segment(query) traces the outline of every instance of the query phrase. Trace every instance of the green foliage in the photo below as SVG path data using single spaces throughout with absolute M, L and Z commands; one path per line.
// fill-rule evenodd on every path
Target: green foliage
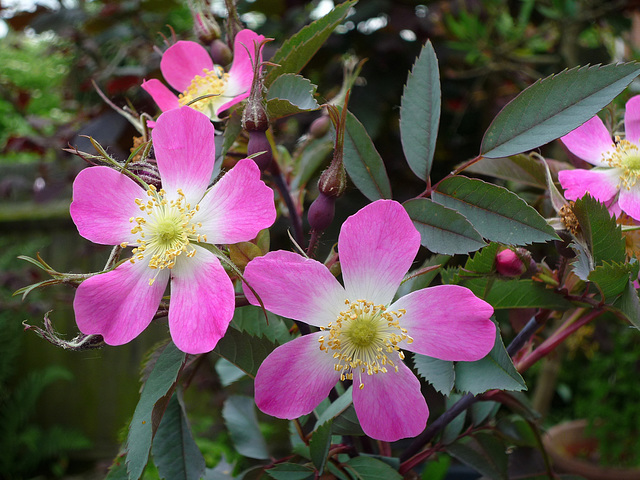
M 235 395 L 229 397 L 225 402 L 222 413 L 226 426 L 230 433 L 234 445 L 238 453 L 246 457 L 258 459 L 265 459 L 269 458 L 269 454 L 265 440 L 259 428 L 253 398 L 243 396 Z
M 332 421 L 331 420 L 322 424 L 315 429 L 309 443 L 311 460 L 318 471 L 319 476 L 323 473 L 331 442 Z
M 431 384 L 436 390 L 444 395 L 449 395 L 453 389 L 455 382 L 455 377 L 454 362 L 442 360 L 415 353 L 413 357 L 414 366 L 419 375 Z
M 453 457 L 478 471 L 480 473 L 494 480 L 508 480 L 507 470 L 508 460 L 504 443 L 494 436 L 487 433 L 480 432 L 470 436 L 464 437 L 455 443 L 448 446 L 446 451 Z
M 252 378 L 254 378 L 259 366 L 267 356 L 277 345 L 266 339 L 244 335 L 233 327 L 228 329 L 224 337 L 219 341 L 214 350 L 214 352 L 227 360 L 239 368 Z
M 266 104 L 267 114 L 271 120 L 294 114 L 316 110 L 320 108 L 314 97 L 316 92 L 317 86 L 313 84 L 307 79 L 299 75 L 291 74 L 285 74 L 276 78 L 268 90 L 266 97 L 267 102 Z
M 351 459 L 345 464 L 345 468 L 357 478 L 361 478 L 364 480 L 401 480 L 403 477 L 395 470 L 390 466 L 384 462 L 375 458 L 363 456 L 359 456 Z

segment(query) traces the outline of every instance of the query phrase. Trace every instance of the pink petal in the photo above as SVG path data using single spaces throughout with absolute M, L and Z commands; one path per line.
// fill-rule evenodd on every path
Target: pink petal
M 325 266 L 319 262 L 289 251 L 273 251 L 262 257 L 258 257 L 249 262 L 244 271 L 244 277 L 249 284 L 259 295 L 267 310 L 279 315 L 301 321 L 314 326 L 324 326 L 334 321 L 345 306 L 346 295 L 343 288 Z M 244 293 L 252 304 L 259 305 L 258 301 L 248 287 L 243 284 Z
M 259 409 L 268 414 L 280 418 L 293 419 L 309 413 L 326 397 L 339 379 L 340 373 L 334 370 L 334 360 L 331 355 L 320 350 L 318 339 L 322 333 L 318 332 L 300 337 L 277 348 L 266 358 L 259 368 L 255 380 L 255 401 Z
M 640 222 L 640 182 L 629 189 L 621 187 L 618 202 L 619 208 L 625 213 L 636 220 Z
M 255 45 L 259 45 L 266 38 L 248 29 L 239 32 L 236 36 L 234 42 L 234 57 L 233 62 L 229 71 L 229 77 L 224 94 L 225 98 L 232 98 L 232 99 L 216 108 L 216 114 L 238 103 L 249 96 L 253 78 L 253 65 L 255 61 Z M 262 63 L 262 55 L 261 52 L 258 58 L 258 63 Z
M 404 363 L 398 359 L 398 373 L 391 368 L 387 373 L 380 373 L 362 377 L 364 385 L 362 389 L 358 388 L 359 383 L 354 372 L 353 402 L 359 422 L 367 435 L 375 439 L 391 442 L 404 438 L 417 436 L 424 430 L 429 413 L 425 399 L 420 390 L 420 382 Z
M 189 107 L 182 107 L 161 114 L 152 132 L 152 139 L 163 188 L 171 199 L 176 198 L 178 189 L 182 189 L 188 202 L 194 206 L 202 197 L 211 179 L 215 160 L 214 129 L 207 116 Z
M 608 202 L 617 194 L 620 181 L 621 170 L 614 168 L 603 170 L 585 170 L 581 169 L 569 170 L 563 170 L 558 173 L 558 178 L 564 190 L 565 197 L 570 200 L 574 200 L 583 197 L 587 192 L 596 199 L 604 203 Z
M 73 185 L 73 200 L 70 207 L 70 214 L 79 231 L 80 235 L 96 243 L 110 245 L 115 245 L 125 242 L 136 244 L 138 236 L 131 233 L 133 226 L 129 220 L 133 217 L 139 216 L 140 211 L 135 202 L 135 198 L 145 198 L 145 191 L 137 184 L 127 176 L 105 166 L 95 166 L 83 169 L 77 176 Z
M 143 82 L 141 86 L 146 92 L 150 94 L 162 112 L 165 111 L 180 107 L 178 97 L 166 87 L 163 83 L 156 79 L 153 79 Z
M 626 104 L 624 120 L 625 128 L 625 139 L 636 144 L 640 144 L 640 95 L 637 95 L 628 100 Z
M 601 119 L 596 115 L 585 123 L 560 139 L 572 154 L 596 166 L 609 166 L 603 159 L 603 155 L 615 149 L 611 136 Z
M 195 245 L 196 255 L 190 258 L 181 254 L 172 270 L 171 291 L 171 298 L 169 312 L 169 327 L 173 341 L 180 350 L 192 354 L 204 353 L 212 350 L 225 333 L 234 313 L 235 299 L 233 284 L 217 258 L 211 252 Z
M 273 191 L 260 179 L 260 171 L 255 162 L 249 159 L 242 159 L 214 185 L 200 202 L 200 210 L 193 220 L 202 222 L 203 226 L 197 232 L 207 235 L 207 242 L 217 244 L 230 244 L 253 239 L 262 229 L 270 227 L 275 220 L 276 216 Z
M 127 261 L 112 271 L 90 277 L 79 285 L 74 300 L 74 310 L 78 328 L 85 334 L 101 334 L 108 345 L 119 345 L 127 343 L 136 337 L 148 326 L 156 312 L 167 285 L 169 277 L 168 270 L 154 271 L 147 267 L 148 263 L 143 261 L 132 264 Z M 149 286 L 149 279 L 158 273 L 153 285 Z
M 399 320 L 400 324 L 413 339 L 412 343 L 400 347 L 425 355 L 449 361 L 473 361 L 481 359 L 493 348 L 496 335 L 496 327 L 490 319 L 494 309 L 488 303 L 478 298 L 467 288 L 454 285 L 442 285 L 413 292 L 399 299 L 390 306 L 390 310 L 406 309 L 406 313 Z
M 404 276 L 409 269 L 420 246 L 420 236 L 403 207 L 397 202 L 390 200 L 378 200 L 363 208 L 344 222 L 339 237 L 338 248 L 345 288 L 350 299 L 363 299 L 386 305 L 391 301 Z
M 180 92 L 185 91 L 189 86 L 196 75 L 203 75 L 203 69 L 213 69 L 214 64 L 210 56 L 203 46 L 197 43 L 189 41 L 178 41 L 164 52 L 162 57 L 160 66 L 162 74 L 169 85 Z

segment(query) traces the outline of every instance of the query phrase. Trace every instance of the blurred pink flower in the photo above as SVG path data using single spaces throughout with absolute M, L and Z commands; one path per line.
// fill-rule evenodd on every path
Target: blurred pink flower
M 197 243 L 230 244 L 251 239 L 274 222 L 276 215 L 272 191 L 260 179 L 260 171 L 252 160 L 243 159 L 207 191 L 215 161 L 213 126 L 205 115 L 186 107 L 161 114 L 151 135 L 163 188 L 159 191 L 152 187 L 146 191 L 126 175 L 108 167 L 96 166 L 81 170 L 74 182 L 71 215 L 81 235 L 98 244 L 133 246 L 133 256 L 113 270 L 90 277 L 79 285 L 74 302 L 76 321 L 83 334 L 101 334 L 107 344 L 116 345 L 127 343 L 141 333 L 150 323 L 171 279 L 171 298 L 168 317 L 171 336 L 177 347 L 188 353 L 210 352 L 224 334 L 233 315 L 236 300 L 232 282 L 215 255 Z
M 339 380 L 353 379 L 353 404 L 364 432 L 373 438 L 390 441 L 418 435 L 425 427 L 429 410 L 420 389 L 420 382 L 403 362 L 403 349 L 446 360 L 474 361 L 484 357 L 494 346 L 496 330 L 491 319 L 493 308 L 462 286 L 442 285 L 413 292 L 393 302 L 394 296 L 420 247 L 420 236 L 403 207 L 395 201 L 379 200 L 365 207 L 345 221 L 341 229 L 338 244 L 344 288 L 322 263 L 285 251 L 276 251 L 250 261 L 245 270 L 245 279 L 255 290 L 269 311 L 319 327 L 321 331 L 302 336 L 275 349 L 260 366 L 255 381 L 255 402 L 263 412 L 281 418 L 293 419 L 309 413 L 324 399 Z M 245 293 L 251 303 L 258 304 L 255 297 L 245 286 Z
M 557 177 L 565 190 L 564 195 L 568 200 L 576 200 L 588 193 L 594 198 L 607 205 L 611 214 L 618 216 L 623 212 L 637 220 L 640 220 L 640 159 L 640 96 L 634 96 L 627 102 L 624 119 L 625 129 L 625 139 L 616 138 L 614 142 L 601 119 L 596 116 L 560 139 L 574 155 L 596 166 L 591 170 L 577 169 L 560 171 Z
M 206 115 L 213 120 L 218 120 L 221 112 L 248 97 L 250 92 L 253 76 L 253 62 L 255 62 L 255 45 L 261 43 L 265 37 L 245 28 L 237 34 L 234 41 L 234 57 L 229 73 L 224 72 L 223 68 L 215 64 L 204 47 L 197 43 L 189 41 L 179 41 L 167 49 L 162 56 L 160 68 L 166 82 L 180 93 L 176 95 L 159 80 L 151 79 L 142 83 L 142 88 L 150 94 L 163 112 L 186 105 L 202 95 L 215 95 L 194 102 L 190 106 Z M 261 55 L 257 62 L 262 62 Z

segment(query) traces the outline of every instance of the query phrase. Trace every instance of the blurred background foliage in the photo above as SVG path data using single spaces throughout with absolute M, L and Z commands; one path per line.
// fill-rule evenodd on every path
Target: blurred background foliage
M 20 336 L 17 326 L 24 320 L 38 324 L 46 311 L 53 309 L 56 326 L 71 337 L 76 333 L 71 307 L 73 290 L 61 287 L 22 303 L 10 293 L 43 277 L 34 267 L 16 259 L 19 254 L 34 256 L 37 251 L 59 271 L 96 271 L 108 251 L 79 238 L 68 214 L 72 181 L 83 162 L 62 150 L 69 145 L 91 152 L 86 135 L 96 138 L 117 159 L 128 157 L 135 130 L 99 98 L 92 81 L 119 107 L 130 103 L 138 112 L 157 113 L 155 103 L 138 87 L 144 78 L 159 77 L 160 49 L 167 38 L 196 40 L 189 3 L 176 0 L 126 0 L 112 1 L 62 0 L 46 2 L 1 2 L 0 7 L 4 37 L 0 39 L 0 302 L 4 332 Z M 302 73 L 318 86 L 320 101 L 336 96 L 342 82 L 344 58 L 350 56 L 366 60 L 350 99 L 349 109 L 362 121 L 385 162 L 399 201 L 418 195 L 424 187 L 410 174 L 403 159 L 398 128 L 398 109 L 406 77 L 423 44 L 430 38 L 439 59 L 443 97 L 443 109 L 433 173 L 436 180 L 452 170 L 452 166 L 477 155 L 481 137 L 498 111 L 514 96 L 536 80 L 571 66 L 637 60 L 640 46 L 640 3 L 630 0 L 461 0 L 439 1 L 397 0 L 361 0 Z M 26 382 L 36 382 L 31 398 L 44 391 L 34 415 L 16 427 L 26 436 L 34 427 L 43 439 L 57 425 L 65 425 L 69 443 L 56 441 L 60 448 L 29 463 L 30 470 L 15 462 L 6 478 L 59 477 L 69 472 L 89 470 L 102 479 L 105 465 L 109 465 L 138 397 L 138 366 L 146 350 L 164 335 L 164 327 L 156 326 L 130 345 L 93 352 L 68 354 L 27 333 L 19 351 L 11 341 L 0 346 L 0 359 L 16 358 L 10 366 L 7 360 L 0 384 L 0 417 L 7 414 L 6 399 Z M 243 23 L 275 41 L 264 49 L 266 60 L 287 37 L 334 6 L 332 0 L 239 0 L 236 5 Z M 201 369 L 193 395 L 196 435 L 211 467 L 221 459 L 236 460 L 221 418 L 223 394 L 198 397 L 197 392 L 221 390 L 212 357 L 210 369 Z M 280 119 L 273 127 L 277 142 L 292 152 L 318 113 Z M 209 7 L 224 21 L 224 0 L 210 0 Z M 579 389 L 563 378 L 558 402 L 568 395 L 566 389 Z M 349 193 L 355 203 L 364 203 L 364 198 L 354 189 Z M 234 384 L 230 393 L 240 393 L 251 385 Z M 71 464 L 65 461 L 68 448 L 89 447 L 73 451 Z M 278 430 L 264 434 L 279 436 Z

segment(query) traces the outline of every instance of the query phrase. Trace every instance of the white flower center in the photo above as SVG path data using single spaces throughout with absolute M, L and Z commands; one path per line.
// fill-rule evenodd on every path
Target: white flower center
M 629 141 L 616 137 L 615 150 L 609 154 L 610 156 L 604 160 L 613 167 L 622 169 L 623 173 L 620 175 L 621 185 L 628 189 L 634 186 L 640 177 L 640 150 L 637 145 Z
M 229 99 L 223 96 L 228 82 L 229 74 L 225 72 L 220 66 L 214 66 L 213 70 L 203 69 L 203 74 L 195 76 L 186 90 L 178 96 L 180 105 L 183 106 L 188 105 L 213 119 L 217 119 L 216 109 Z M 191 104 L 194 100 L 206 95 L 212 95 L 198 100 Z
M 206 235 L 197 234 L 197 229 L 203 226 L 200 222 L 192 223 L 192 218 L 199 209 L 199 204 L 192 208 L 186 201 L 184 193 L 178 188 L 178 199 L 168 201 L 165 197 L 167 193 L 163 190 L 158 191 L 152 184 L 146 193 L 149 198 L 146 202 L 142 199 L 136 199 L 135 202 L 143 213 L 139 216 L 130 218 L 130 222 L 135 224 L 130 233 L 141 235 L 137 240 L 137 247 L 133 249 L 131 263 L 147 258 L 149 262 L 149 267 L 157 272 L 148 282 L 152 285 L 159 271 L 166 268 L 170 269 L 174 267 L 178 256 L 184 253 L 188 257 L 193 257 L 196 251 L 191 242 L 206 242 Z M 127 243 L 122 243 L 121 247 L 126 247 Z
M 404 355 L 397 344 L 406 340 L 407 344 L 413 343 L 413 339 L 407 334 L 407 330 L 400 326 L 398 320 L 406 311 L 401 308 L 398 312 L 392 311 L 387 311 L 384 305 L 376 305 L 372 302 L 360 299 L 353 303 L 346 299 L 347 310 L 340 312 L 335 322 L 320 329 L 329 332 L 319 338 L 320 350 L 331 353 L 336 360 L 335 370 L 341 372 L 341 380 L 349 379 L 353 381 L 353 373 L 357 374 L 360 389 L 365 388 L 362 379 L 363 374 L 370 375 L 387 372 L 387 365 L 394 368 L 397 373 L 398 368 L 388 354 L 396 352 L 400 360 L 404 359 Z

